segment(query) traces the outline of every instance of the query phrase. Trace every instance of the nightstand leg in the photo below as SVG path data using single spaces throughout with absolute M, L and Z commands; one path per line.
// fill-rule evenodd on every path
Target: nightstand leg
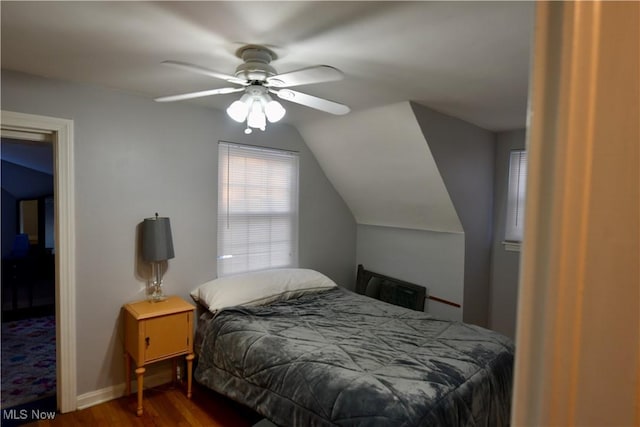
M 136 414 L 137 412 L 137 416 L 141 416 L 143 413 L 143 407 L 142 403 L 143 399 L 143 378 L 145 371 L 145 367 L 140 367 L 135 370 L 137 377 L 137 405 L 138 403 Z
M 127 352 L 126 351 L 124 355 L 125 363 L 125 381 L 126 387 L 125 396 L 129 396 L 131 392 L 131 359 Z
M 194 354 L 190 354 L 186 356 L 187 366 L 187 397 L 190 399 L 192 396 L 192 369 L 194 357 Z
M 178 382 L 177 369 L 177 359 L 175 358 L 173 359 L 172 360 L 172 383 L 175 384 Z

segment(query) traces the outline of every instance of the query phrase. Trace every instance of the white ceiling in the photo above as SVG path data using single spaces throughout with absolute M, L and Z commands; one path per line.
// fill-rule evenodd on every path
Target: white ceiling
M 227 82 L 163 66 L 161 62 L 168 59 L 190 62 L 231 75 L 240 61 L 234 53 L 243 44 L 263 44 L 272 47 L 280 57 L 272 64 L 280 73 L 316 64 L 332 65 L 346 73 L 343 81 L 301 86 L 298 90 L 346 104 L 356 111 L 404 101 L 413 101 L 494 131 L 525 127 L 531 33 L 534 7 L 530 2 L 130 2 L 23 2 L 1 1 L 1 67 L 38 75 L 105 86 L 152 97 L 229 86 Z M 295 124 L 323 118 L 328 114 L 286 102 L 288 123 Z M 221 109 L 226 108 L 238 94 L 215 96 L 189 102 Z

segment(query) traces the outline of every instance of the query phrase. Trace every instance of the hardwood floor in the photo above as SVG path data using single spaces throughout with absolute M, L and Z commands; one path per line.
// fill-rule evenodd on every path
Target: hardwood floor
M 144 395 L 144 414 L 139 417 L 135 415 L 136 405 L 136 394 L 114 400 L 85 409 L 65 414 L 57 414 L 54 420 L 43 420 L 27 424 L 32 427 L 39 426 L 99 427 L 104 426 L 164 426 L 168 427 L 185 426 L 249 427 L 258 422 L 262 417 L 248 409 L 230 400 L 199 385 L 194 382 L 192 400 L 188 400 L 182 387 L 169 384 L 145 390 Z

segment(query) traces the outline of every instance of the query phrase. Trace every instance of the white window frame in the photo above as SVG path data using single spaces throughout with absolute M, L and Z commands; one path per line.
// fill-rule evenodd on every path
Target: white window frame
M 275 268 L 298 267 L 298 205 L 299 157 L 297 153 L 283 150 L 220 141 L 218 153 L 218 259 L 217 264 L 219 277 L 246 272 Z
M 524 227 L 524 220 L 526 193 L 527 155 L 526 150 L 512 150 L 509 159 L 509 170 L 506 213 L 504 246 L 506 251 L 520 251 Z

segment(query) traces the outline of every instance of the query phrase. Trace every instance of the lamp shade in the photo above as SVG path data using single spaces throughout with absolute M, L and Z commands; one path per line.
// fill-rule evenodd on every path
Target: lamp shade
M 269 122 L 273 123 L 277 122 L 283 118 L 286 112 L 284 108 L 278 101 L 271 100 L 265 104 L 265 113 Z
M 155 262 L 162 261 L 174 258 L 174 253 L 170 223 L 170 219 L 165 217 L 160 217 L 156 216 L 155 218 L 148 218 L 144 219 L 142 233 L 142 253 L 144 261 Z
M 234 120 L 241 123 L 246 119 L 249 113 L 249 109 L 246 103 L 240 100 L 236 100 L 226 110 L 228 115 Z

